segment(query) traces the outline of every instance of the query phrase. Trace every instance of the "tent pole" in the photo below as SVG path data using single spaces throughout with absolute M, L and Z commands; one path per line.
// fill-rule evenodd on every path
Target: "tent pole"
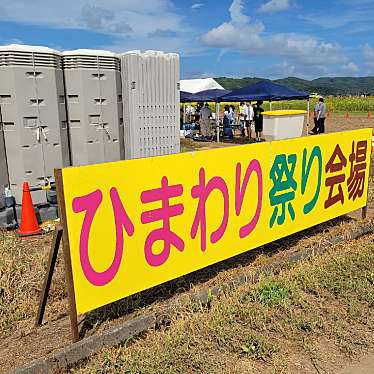
M 272 111 L 272 102 L 273 101 L 269 100 L 270 111 Z
M 221 142 L 220 141 L 220 135 L 219 118 L 220 104 L 218 101 L 216 104 L 216 125 L 217 139 L 217 143 Z
M 309 127 L 310 111 L 310 100 L 308 97 L 307 104 L 307 119 L 306 132 L 307 130 L 306 136 L 310 135 L 309 134 Z
M 187 123 L 186 122 L 186 103 L 183 103 L 183 124 Z

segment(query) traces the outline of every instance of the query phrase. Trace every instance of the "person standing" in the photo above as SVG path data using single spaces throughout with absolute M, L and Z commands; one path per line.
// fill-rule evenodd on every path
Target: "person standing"
M 252 139 L 252 133 L 254 122 L 254 109 L 251 103 L 251 101 L 250 100 L 247 104 L 248 108 L 248 113 L 247 130 L 248 135 L 250 142 Z
M 234 125 L 235 119 L 235 107 L 232 105 L 230 105 L 229 110 L 230 120 L 230 124 L 233 125 Z
M 210 139 L 212 135 L 211 130 L 211 122 L 212 112 L 210 108 L 208 103 L 206 103 L 204 107 L 200 109 L 200 124 L 201 134 L 205 137 Z
M 314 128 L 310 131 L 314 134 L 317 134 L 318 132 L 318 118 L 319 104 L 320 106 L 319 102 L 317 102 L 314 107 L 314 116 L 313 114 L 314 122 Z
M 244 109 L 245 103 L 243 102 L 241 102 L 239 108 L 239 120 L 241 132 L 241 136 L 244 137 L 245 135 L 245 116 Z
M 260 106 L 264 103 L 263 102 L 262 100 L 258 100 L 254 109 L 254 116 L 255 128 L 256 138 L 256 142 L 260 142 L 261 140 L 263 129 L 263 115 L 264 109 Z
M 224 135 L 228 137 L 229 139 L 233 139 L 233 132 L 231 127 L 232 121 L 232 114 L 230 114 L 230 111 L 231 109 L 229 105 L 226 105 L 225 108 L 224 112 L 223 125 Z
M 245 104 L 244 102 L 243 110 L 244 118 L 244 122 L 245 126 L 244 124 L 245 129 L 247 129 L 247 126 L 249 118 L 249 107 L 246 102 Z
M 325 122 L 327 110 L 327 108 L 323 98 L 320 98 L 319 101 L 318 111 L 317 122 L 317 130 L 319 134 L 325 133 Z

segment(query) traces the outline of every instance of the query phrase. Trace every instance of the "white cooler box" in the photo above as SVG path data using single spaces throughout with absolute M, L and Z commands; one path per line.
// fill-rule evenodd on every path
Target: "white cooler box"
M 291 138 L 302 137 L 304 122 L 306 111 L 300 110 L 277 110 L 275 111 L 269 111 L 263 112 L 263 134 L 271 140 L 279 140 Z

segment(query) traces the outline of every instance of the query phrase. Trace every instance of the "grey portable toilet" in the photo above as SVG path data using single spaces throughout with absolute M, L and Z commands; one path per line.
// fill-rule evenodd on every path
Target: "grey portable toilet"
M 62 61 L 60 53 L 50 48 L 20 45 L 0 46 L 0 102 L 2 118 L 2 131 L 4 137 L 10 187 L 17 203 L 21 204 L 23 182 L 28 181 L 31 186 L 43 185 L 47 179 L 54 179 L 54 168 L 58 168 L 70 165 L 62 65 Z M 46 191 L 32 192 L 33 203 L 37 204 L 46 203 Z
M 69 122 L 70 143 L 72 166 L 100 163 L 124 159 L 123 127 L 122 110 L 122 95 L 120 69 L 120 61 L 116 54 L 108 51 L 85 50 L 63 51 L 63 60 Z
M 139 51 L 132 51 L 121 55 L 121 64 L 125 135 L 125 155 L 126 159 L 155 156 L 177 153 L 180 151 L 180 122 L 179 118 L 180 108 L 179 77 L 179 54 L 165 53 L 158 51 L 147 51 L 143 53 Z

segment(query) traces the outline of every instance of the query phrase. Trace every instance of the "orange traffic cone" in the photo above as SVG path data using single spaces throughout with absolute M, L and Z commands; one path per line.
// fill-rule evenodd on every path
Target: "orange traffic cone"
M 349 112 L 346 112 L 344 117 L 345 119 L 349 119 Z
M 368 115 L 367 119 L 368 117 L 368 119 L 372 119 L 372 114 L 369 110 Z
M 23 187 L 22 205 L 21 212 L 21 224 L 19 229 L 17 232 L 18 235 L 23 237 L 28 236 L 41 234 L 42 232 L 38 224 L 31 196 L 28 182 L 24 182 Z

